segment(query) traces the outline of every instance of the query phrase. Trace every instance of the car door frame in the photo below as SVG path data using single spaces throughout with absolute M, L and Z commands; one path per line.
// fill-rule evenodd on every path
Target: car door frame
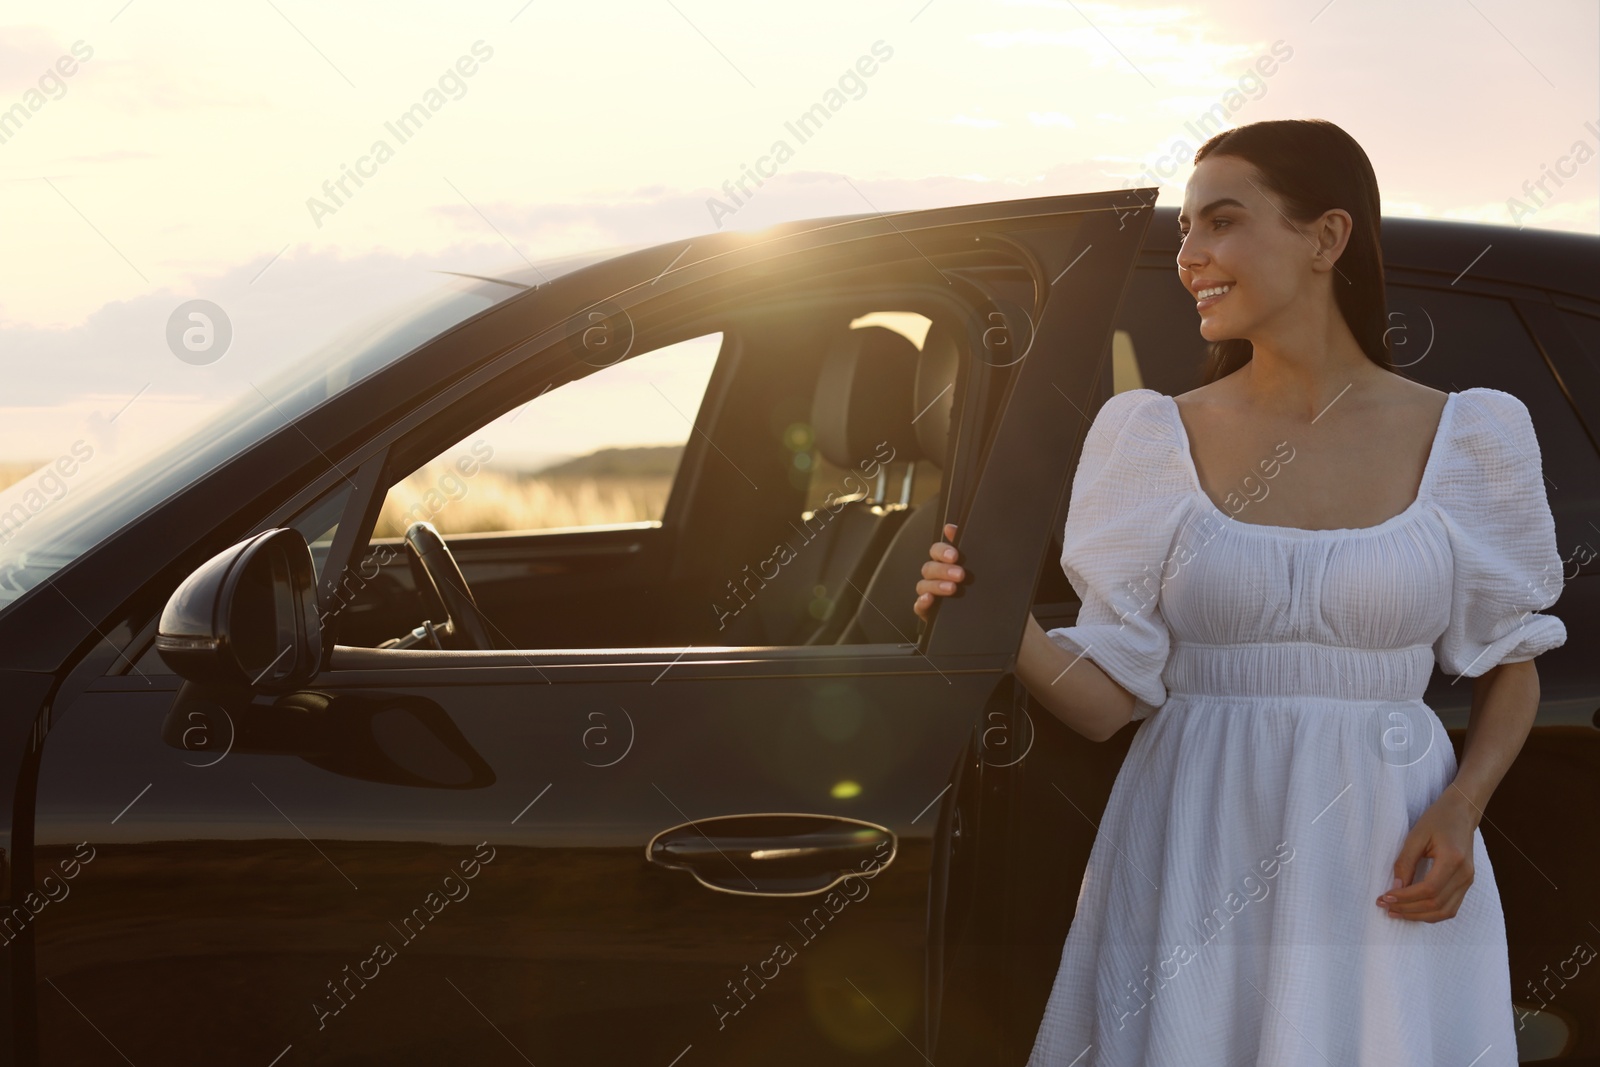
M 390 437 L 396 411 L 415 412 L 474 384 L 570 335 L 570 313 L 534 335 L 518 337 L 509 306 L 514 299 L 469 318 L 387 370 L 316 407 L 257 446 L 224 464 L 193 489 L 144 516 L 119 546 L 151 549 L 158 573 L 133 592 L 125 581 L 96 584 L 96 578 L 116 570 L 111 553 L 98 551 L 61 574 L 59 591 L 87 625 L 80 627 L 65 609 L 53 613 L 51 632 L 79 634 L 75 642 L 54 641 L 34 662 L 77 656 L 79 668 L 126 659 L 120 650 L 138 647 L 138 618 L 147 637 L 154 622 L 152 591 L 170 587 L 192 562 L 238 539 L 241 530 L 278 526 L 341 479 L 359 478 L 338 534 L 331 549 L 323 584 L 332 587 L 348 573 L 357 530 L 369 529 L 382 495 L 371 492 L 386 444 L 375 443 L 374 425 Z M 921 646 L 903 651 L 958 670 L 1000 675 L 1011 668 L 1027 602 L 1049 536 L 1048 517 L 1070 472 L 1065 458 L 1075 453 L 1071 434 L 1086 425 L 1081 406 L 1075 418 L 1048 409 L 1044 390 L 1012 387 L 1006 393 L 1007 409 L 986 455 L 968 453 L 950 474 L 952 500 L 972 502 L 951 512 L 964 523 L 963 542 L 1008 546 L 995 555 L 989 580 L 963 593 L 964 605 L 947 605 Z M 798 224 L 764 240 L 724 242 L 702 238 L 714 251 L 674 267 L 692 242 L 660 246 L 602 265 L 561 289 L 579 311 L 605 299 L 608 279 L 668 260 L 649 282 L 638 281 L 621 296 L 664 282 L 663 292 L 682 289 L 773 256 L 772 244 L 791 243 L 785 252 L 892 235 L 913 243 L 911 236 L 942 227 L 994 225 L 1082 213 L 1092 220 L 1084 233 L 1110 243 L 1110 221 L 1120 230 L 1132 216 L 1140 233 L 1149 220 L 1139 189 L 847 219 L 826 225 Z M 1062 357 L 1067 372 L 1048 384 L 1060 399 L 1088 396 L 1094 387 L 1095 355 L 1106 340 L 1139 241 L 1135 238 L 1124 256 L 1093 261 L 1106 277 L 1072 288 L 1064 301 L 1039 298 L 1029 338 L 1046 346 L 1068 336 L 1068 316 L 1101 316 L 1105 335 Z M 449 349 L 461 347 L 468 334 L 507 337 L 499 354 L 441 376 L 427 373 Z M 850 651 L 851 645 L 835 649 L 755 651 L 747 658 L 770 672 L 782 660 L 818 662 Z M 627 671 L 662 657 L 632 649 L 591 659 L 588 665 Z M 1025 474 L 1027 457 L 1042 445 L 1057 463 L 1045 486 Z M 1040 256 L 1052 288 L 1095 246 L 1093 241 L 1069 261 Z M 246 520 L 265 501 L 297 482 L 301 486 L 263 522 Z M 196 532 L 191 520 L 208 493 L 205 509 L 216 521 L 206 532 Z M 976 419 L 986 400 L 979 389 L 962 409 Z M 1023 517 L 1023 544 L 1013 551 L 1011 521 Z M 418 404 L 413 393 L 419 385 L 434 391 L 430 400 Z M 364 424 L 342 422 L 352 410 L 371 416 Z M 1002 506 L 1008 499 L 1028 502 L 1019 515 Z M 1035 384 L 1024 361 L 1017 385 Z M 13 894 L 26 864 L 13 864 Z M 306 484 L 307 473 L 325 464 L 331 468 Z M 120 623 L 115 642 L 96 640 Z M 995 472 L 978 482 L 978 464 Z
M 999 568 L 986 564 L 987 587 L 1020 591 L 1022 610 L 1003 604 L 957 607 L 954 602 L 940 608 L 945 623 L 931 627 L 920 644 L 932 662 L 1003 675 L 1011 670 L 1029 602 L 1053 536 L 1053 527 L 1084 432 L 1111 385 L 1100 356 L 1109 350 L 1111 333 L 1149 221 L 1149 212 L 1136 222 L 1137 234 L 1124 263 L 1105 268 L 1118 281 L 1111 288 L 1077 287 L 1062 301 L 1048 301 L 1051 313 L 1041 318 L 1031 341 L 1046 350 L 1065 339 L 1053 332 L 1073 317 L 1105 312 L 1105 328 L 1079 351 L 1062 351 L 1060 377 L 1023 374 L 1006 393 L 1004 414 L 984 457 L 967 454 L 969 480 L 975 483 L 972 502 L 956 512 L 963 545 L 1006 544 L 1008 551 L 993 553 Z M 929 915 L 930 953 L 928 959 L 924 1043 L 930 1050 L 937 1037 L 937 1020 L 944 984 L 942 968 L 946 948 L 938 938 L 945 916 L 937 913 L 950 892 L 949 840 L 957 819 L 956 798 L 972 791 L 984 760 L 974 760 L 971 739 L 952 767 L 952 801 L 941 806 L 936 831 L 936 906 Z M 638 666 L 648 671 L 703 660 L 722 669 L 737 669 L 737 661 L 715 657 L 741 655 L 746 669 L 776 669 L 784 661 L 830 655 L 826 650 L 754 650 L 738 649 L 668 659 L 641 649 L 592 654 L 591 666 L 608 656 L 611 667 Z M 965 652 L 969 644 L 996 634 L 1012 634 L 1000 647 L 1012 649 L 997 656 Z M 1064 458 L 1041 484 L 1028 457 L 1039 452 Z M 1026 520 L 1014 527 L 1003 504 L 1022 498 L 1035 503 Z M 993 699 L 1014 716 L 1019 706 L 1014 689 L 1002 686 Z M 1131 205 L 1112 213 L 1120 231 L 1139 210 Z M 1049 265 L 1057 282 L 1078 262 Z M 558 654 L 540 662 L 548 668 L 569 660 L 570 656 Z M 814 665 L 833 673 L 844 665 L 823 662 Z M 380 685 L 403 681 L 401 675 L 373 680 Z M 962 407 L 967 418 L 976 418 L 977 404 Z M 1033 360 L 1034 371 L 1049 366 L 1043 358 Z M 970 467 L 984 463 L 982 479 Z

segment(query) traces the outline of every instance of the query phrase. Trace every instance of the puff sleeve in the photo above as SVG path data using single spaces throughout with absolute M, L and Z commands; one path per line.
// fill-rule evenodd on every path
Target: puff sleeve
M 1048 630 L 1046 636 L 1062 647 L 1092 661 L 1136 698 L 1132 719 L 1144 719 L 1168 698 L 1162 674 L 1169 655 L 1172 638 L 1161 612 L 1160 591 L 1182 504 L 1173 464 L 1178 458 L 1169 432 L 1164 432 L 1159 406 L 1164 396 L 1146 388 L 1115 393 L 1099 410 L 1088 432 L 1073 479 L 1060 563 L 1081 604 L 1075 625 Z
M 1448 626 L 1434 643 L 1435 660 L 1445 673 L 1476 678 L 1501 663 L 1525 661 L 1566 642 L 1566 629 L 1560 618 L 1538 613 L 1554 604 L 1563 589 L 1564 573 L 1543 476 L 1540 450 L 1529 411 L 1519 398 L 1499 390 L 1478 387 L 1459 394 L 1450 450 L 1435 492 L 1444 518 L 1455 566 Z

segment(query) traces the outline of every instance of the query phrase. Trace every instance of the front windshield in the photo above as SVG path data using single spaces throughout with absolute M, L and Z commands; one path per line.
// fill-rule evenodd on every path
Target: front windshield
M 606 250 L 499 275 L 510 282 L 456 277 L 444 283 L 430 299 L 369 318 L 223 405 L 220 410 L 177 438 L 133 454 L 118 455 L 85 471 L 57 501 L 39 489 L 50 472 L 23 479 L 0 493 L 0 615 L 33 588 L 211 470 L 338 393 L 401 358 L 439 334 L 533 286 L 619 253 Z

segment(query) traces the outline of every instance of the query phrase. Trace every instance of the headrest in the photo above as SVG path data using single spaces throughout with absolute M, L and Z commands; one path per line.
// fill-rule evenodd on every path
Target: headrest
M 812 419 L 816 445 L 821 454 L 833 465 L 851 470 L 874 459 L 884 441 L 893 449 L 894 463 L 913 461 L 918 458 L 918 432 L 911 422 L 916 410 L 912 406 L 919 359 L 917 347 L 902 334 L 880 326 L 866 326 L 848 330 L 834 339 L 825 355 L 815 394 Z
M 936 320 L 930 326 L 923 345 L 914 384 L 913 419 L 921 456 L 943 470 L 945 466 L 955 389 L 954 385 L 961 363 L 961 354 L 965 346 L 958 331 Z

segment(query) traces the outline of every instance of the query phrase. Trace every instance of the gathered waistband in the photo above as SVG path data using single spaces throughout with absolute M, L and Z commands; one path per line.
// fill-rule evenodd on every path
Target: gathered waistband
M 1435 668 L 1433 646 L 1424 644 L 1384 649 L 1363 649 L 1305 641 L 1215 645 L 1174 640 L 1162 678 L 1170 696 L 1266 700 L 1292 698 L 1366 703 L 1381 702 L 1419 703 Z

